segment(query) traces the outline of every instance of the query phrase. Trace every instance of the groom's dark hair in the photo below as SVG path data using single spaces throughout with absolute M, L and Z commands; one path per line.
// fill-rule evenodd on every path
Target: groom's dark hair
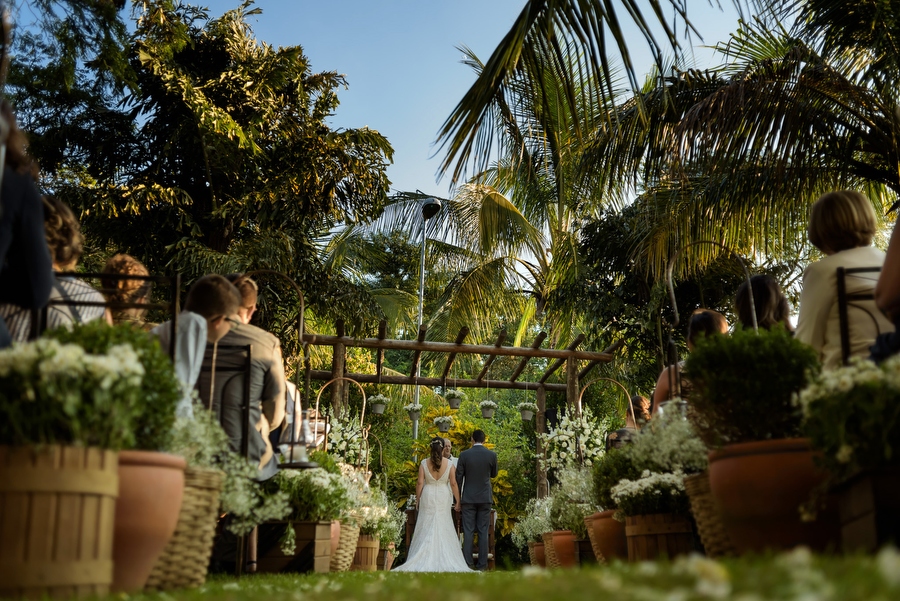
M 472 441 L 476 443 L 485 443 L 485 433 L 479 429 L 475 429 L 472 434 Z

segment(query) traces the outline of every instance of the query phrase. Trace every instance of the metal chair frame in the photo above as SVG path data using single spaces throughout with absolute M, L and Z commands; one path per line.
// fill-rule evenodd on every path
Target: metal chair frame
M 850 329 L 848 309 L 852 307 L 861 310 L 870 318 L 878 333 L 881 334 L 876 317 L 869 310 L 857 303 L 864 301 L 874 301 L 874 285 L 871 292 L 848 293 L 846 283 L 847 277 L 858 277 L 865 280 L 860 274 L 872 273 L 880 274 L 882 267 L 877 267 L 868 267 L 848 268 L 840 267 L 836 268 L 837 288 L 837 295 L 842 361 L 843 365 L 848 365 L 850 356 Z M 876 274 L 875 281 L 879 278 Z

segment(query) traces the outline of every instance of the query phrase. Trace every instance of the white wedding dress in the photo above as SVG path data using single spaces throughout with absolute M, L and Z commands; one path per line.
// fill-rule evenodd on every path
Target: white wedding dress
M 441 476 L 435 480 L 424 459 L 422 463 L 425 471 L 425 481 L 419 502 L 418 514 L 414 533 L 408 550 L 406 563 L 391 571 L 402 572 L 472 572 L 466 564 L 451 516 L 452 493 L 449 484 L 450 461 L 448 461 Z

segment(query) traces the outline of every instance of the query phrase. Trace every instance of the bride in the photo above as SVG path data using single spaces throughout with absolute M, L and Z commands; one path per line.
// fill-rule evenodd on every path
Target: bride
M 460 500 L 459 490 L 456 480 L 455 468 L 449 459 L 443 457 L 444 442 L 442 438 L 433 438 L 430 444 L 430 458 L 424 459 L 419 466 L 416 494 L 418 513 L 414 532 L 405 563 L 392 571 L 425 572 L 471 572 L 465 561 L 451 517 L 451 495 L 458 507 Z

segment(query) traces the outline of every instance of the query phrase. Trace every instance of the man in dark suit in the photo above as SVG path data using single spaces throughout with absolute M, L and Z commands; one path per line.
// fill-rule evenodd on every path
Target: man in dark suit
M 497 454 L 484 447 L 485 435 L 482 430 L 475 430 L 472 435 L 473 446 L 459 455 L 456 471 L 456 480 L 462 492 L 457 511 L 461 511 L 461 521 L 464 534 L 463 554 L 470 567 L 483 571 L 487 569 L 488 562 L 490 517 L 492 506 L 492 490 L 491 479 L 496 477 L 498 473 Z M 479 536 L 478 565 L 473 567 L 473 537 L 476 530 Z

